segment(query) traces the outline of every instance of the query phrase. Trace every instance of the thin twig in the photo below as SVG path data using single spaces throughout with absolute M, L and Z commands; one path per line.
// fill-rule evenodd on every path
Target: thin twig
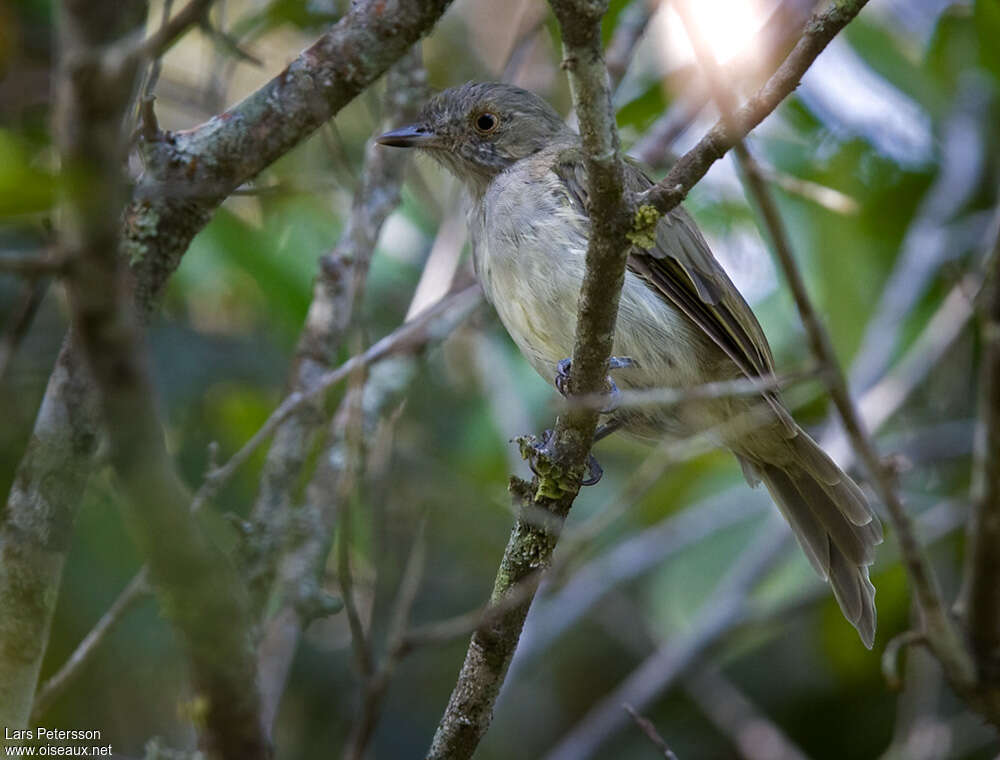
M 660 735 L 652 721 L 640 714 L 628 703 L 624 703 L 622 707 L 631 717 L 640 730 L 660 752 L 666 760 L 678 760 L 677 756 L 669 747 Z
M 900 690 L 902 683 L 899 674 L 898 660 L 900 652 L 904 649 L 915 645 L 926 643 L 926 638 L 922 632 L 909 630 L 895 636 L 886 644 L 881 660 L 882 673 L 888 687 L 893 690 Z
M 17 350 L 30 328 L 39 307 L 48 289 L 45 281 L 39 282 L 29 282 L 24 285 L 22 295 L 9 318 L 0 338 L 0 382 L 2 382 Z
M 393 609 L 386 638 L 386 652 L 378 669 L 364 685 L 361 713 L 356 721 L 344 755 L 344 760 L 361 760 L 374 732 L 384 697 L 398 664 L 406 653 L 406 632 L 422 579 L 426 560 L 426 520 L 422 519 L 417 529 Z
M 1000 211 L 998 211 L 996 229 L 991 253 L 986 263 L 986 280 L 979 304 L 979 313 L 982 354 L 979 380 L 980 414 L 976 451 L 976 476 L 973 513 L 970 521 L 967 539 L 971 547 L 966 565 L 962 602 L 964 615 L 981 677 L 995 689 L 1000 683 L 1000 560 L 997 549 L 1000 544 Z
M 192 509 L 198 509 L 215 495 L 221 487 L 275 431 L 286 418 L 301 406 L 315 398 L 349 376 L 355 371 L 378 361 L 393 353 L 406 352 L 426 338 L 429 329 L 433 327 L 435 319 L 452 310 L 467 313 L 480 301 L 479 285 L 473 285 L 449 296 L 377 342 L 364 352 L 351 358 L 336 368 L 323 373 L 305 390 L 294 392 L 287 396 L 278 407 L 246 443 L 222 465 L 210 473 L 194 497 Z
M 145 568 L 134 576 L 93 628 L 81 641 L 58 671 L 39 687 L 32 711 L 32 725 L 40 724 L 42 718 L 52 704 L 74 683 L 113 629 L 133 606 L 137 602 L 150 593 L 148 574 Z
M 64 256 L 42 249 L 44 250 L 27 253 L 5 251 L 0 254 L 0 274 L 9 274 L 31 279 L 53 276 L 60 276 L 66 273 L 67 260 Z
M 834 4 L 822 13 L 813 15 L 795 46 L 776 71 L 756 94 L 732 114 L 732 129 L 721 120 L 703 137 L 695 147 L 679 159 L 665 178 L 637 199 L 639 204 L 648 203 L 664 214 L 676 207 L 684 198 L 689 190 L 701 179 L 712 165 L 777 107 L 796 87 L 804 74 L 829 43 L 864 7 L 868 0 L 846 0 Z
M 189 28 L 199 23 L 207 14 L 214 0 L 190 0 L 186 6 L 173 16 L 169 17 L 169 4 L 165 6 L 164 20 L 156 31 L 137 45 L 128 53 L 142 61 L 150 61 L 161 57 L 177 39 L 181 37 Z
M 620 391 L 615 403 L 615 409 L 625 409 L 677 405 L 692 401 L 742 397 L 746 396 L 755 397 L 767 391 L 783 389 L 794 383 L 819 377 L 821 373 L 818 368 L 789 374 L 748 377 L 703 383 L 694 386 L 677 388 L 665 387 Z M 587 396 L 572 397 L 565 400 L 566 406 L 581 405 L 599 409 L 607 407 L 607 394 L 592 394 Z
M 608 73 L 612 92 L 616 90 L 625 76 L 633 58 L 636 47 L 644 35 L 657 7 L 651 0 L 633 0 L 622 13 L 615 26 L 615 30 L 609 43 L 605 54 Z

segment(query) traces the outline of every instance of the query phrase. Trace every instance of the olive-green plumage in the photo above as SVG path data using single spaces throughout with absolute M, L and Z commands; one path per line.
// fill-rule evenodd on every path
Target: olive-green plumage
M 558 362 L 571 355 L 589 231 L 586 167 L 579 138 L 544 100 L 520 88 L 497 83 L 472 83 L 442 92 L 426 105 L 419 122 L 379 137 L 382 144 L 421 148 L 453 172 L 468 188 L 472 197 L 468 220 L 477 274 L 500 319 L 529 362 L 550 382 L 554 379 Z M 704 400 L 669 406 L 618 409 L 611 414 L 627 431 L 642 437 L 684 436 L 715 429 L 720 443 L 735 453 L 750 484 L 765 483 L 815 569 L 830 582 L 844 614 L 870 649 L 875 629 L 874 589 L 867 574 L 883 532 L 862 491 L 796 424 L 773 392 L 763 401 L 741 398 Z M 634 360 L 635 366 L 615 371 L 616 383 L 624 388 L 691 387 L 714 381 L 773 373 L 773 358 L 762 330 L 750 308 L 717 262 L 692 218 L 680 207 L 659 220 L 649 250 L 634 248 L 629 257 L 614 339 L 614 354 Z M 637 166 L 626 163 L 625 180 L 633 193 L 649 188 L 651 181 Z

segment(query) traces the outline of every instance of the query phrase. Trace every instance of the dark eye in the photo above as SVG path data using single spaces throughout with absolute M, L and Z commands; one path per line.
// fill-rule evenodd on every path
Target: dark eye
M 477 131 L 483 134 L 487 134 L 492 132 L 499 126 L 499 118 L 494 114 L 490 112 L 482 112 L 475 117 L 474 121 L 474 125 Z

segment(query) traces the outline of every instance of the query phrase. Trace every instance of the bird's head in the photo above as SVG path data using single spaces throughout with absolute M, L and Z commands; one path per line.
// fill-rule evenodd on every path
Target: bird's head
M 493 178 L 516 162 L 555 143 L 573 139 L 574 134 L 550 105 L 537 95 L 512 85 L 497 83 L 469 83 L 441 92 L 427 103 L 416 122 L 391 131 L 376 138 L 377 142 L 386 146 L 420 148 L 437 160 L 475 191 L 482 192 Z

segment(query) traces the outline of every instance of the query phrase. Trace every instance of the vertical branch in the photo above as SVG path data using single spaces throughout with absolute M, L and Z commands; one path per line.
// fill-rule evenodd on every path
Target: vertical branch
M 589 174 L 591 232 L 586 259 L 586 270 L 581 291 L 570 387 L 574 394 L 598 393 L 604 388 L 628 249 L 625 239 L 630 226 L 629 200 L 624 195 L 622 166 L 607 73 L 602 54 L 600 24 L 608 3 L 582 0 L 552 0 L 552 6 L 564 35 L 564 67 L 568 72 Z M 521 584 L 525 584 L 550 564 L 559 531 L 577 494 L 598 419 L 597 411 L 581 404 L 561 415 L 543 452 L 551 465 L 550 474 L 530 484 L 514 478 L 510 481 L 515 504 L 521 510 L 502 558 L 490 602 L 499 605 Z M 490 725 L 494 705 L 514 653 L 533 595 L 533 588 L 501 615 L 481 626 L 474 634 L 456 684 L 427 756 L 434 760 L 470 758 Z M 550 520 L 537 519 L 549 512 Z
M 982 351 L 980 375 L 980 400 L 979 439 L 977 443 L 977 492 L 968 532 L 968 553 L 963 601 L 966 623 L 981 675 L 987 682 L 1000 683 L 1000 529 L 1000 225 L 998 225 L 991 255 L 987 263 L 988 270 L 979 304 Z
M 427 34 L 447 8 L 448 0 L 355 3 L 345 17 L 283 71 L 242 103 L 230 109 L 225 119 L 214 118 L 197 128 L 143 144 L 149 164 L 127 211 L 106 217 L 121 224 L 124 246 L 132 259 L 138 309 L 144 317 L 152 311 L 193 236 L 207 223 L 213 211 L 231 191 L 285 154 L 377 78 L 423 35 Z M 23 727 L 30 711 L 68 549 L 73 520 L 93 465 L 100 429 L 97 397 L 90 373 L 72 332 L 59 354 L 37 416 L 30 445 L 20 463 L 4 509 L 0 509 L 0 629 L 0 725 Z M 121 3 L 105 5 L 113 10 L 105 15 L 97 3 L 89 11 L 110 37 L 133 39 L 126 34 L 145 19 L 145 3 L 129 3 L 142 17 L 123 12 Z M 136 63 L 140 57 L 130 45 L 128 54 L 117 58 Z
M 118 256 L 119 218 L 127 196 L 122 171 L 125 141 L 121 132 L 137 77 L 137 64 L 105 65 L 106 45 L 105 16 L 116 9 L 116 3 L 97 4 L 63 0 L 60 18 L 60 59 L 56 89 L 56 127 L 65 181 L 64 213 L 58 235 L 59 245 L 73 263 L 67 282 L 73 329 L 93 378 L 99 412 L 109 437 L 111 459 L 125 495 L 124 513 L 131 534 L 149 561 L 151 578 L 165 613 L 179 633 L 190 662 L 195 691 L 204 704 L 201 742 L 209 758 L 253 760 L 270 757 L 270 747 L 261 726 L 245 596 L 233 570 L 219 550 L 207 540 L 189 514 L 189 496 L 179 480 L 167 452 L 154 399 L 147 358 L 122 259 Z
M 67 351 L 68 339 L 53 368 L 26 453 L 19 465 L 4 509 L 0 509 L 0 658 L 0 726 L 25 728 L 30 714 L 69 545 L 75 507 L 86 484 L 98 438 L 98 412 L 88 369 L 78 353 Z M 123 190 L 118 175 L 121 164 L 118 145 L 124 143 L 119 133 L 121 103 L 112 103 L 109 109 L 101 98 L 90 104 L 78 98 L 79 130 L 71 130 L 74 115 L 65 113 L 74 83 L 69 76 L 74 71 L 82 77 L 99 73 L 101 47 L 134 32 L 146 13 L 142 3 L 130 4 L 127 13 L 115 3 L 95 3 L 90 10 L 90 28 L 80 29 L 61 18 L 59 43 L 63 59 L 58 97 L 64 112 L 56 117 L 62 124 L 64 141 L 70 134 L 82 141 L 93 138 L 92 145 L 79 147 L 85 157 L 90 146 L 96 155 L 109 157 L 105 164 L 95 160 L 91 175 L 83 175 L 94 187 L 89 201 L 97 207 L 93 214 L 77 214 L 77 223 L 92 240 L 103 240 L 114 250 L 116 222 Z M 40 260 L 43 264 L 61 262 L 59 270 L 66 273 L 71 251 L 56 247 L 56 253 Z M 98 52 L 75 63 L 75 70 L 69 71 L 70 49 L 80 51 L 81 47 Z M 100 207 L 105 204 L 114 209 L 104 217 Z

